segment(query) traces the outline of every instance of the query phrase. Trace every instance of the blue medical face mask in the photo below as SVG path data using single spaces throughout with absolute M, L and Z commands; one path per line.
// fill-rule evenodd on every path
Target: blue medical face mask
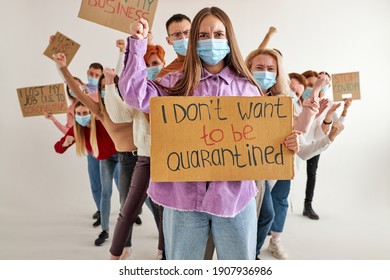
M 98 84 L 99 79 L 97 79 L 89 76 L 87 77 L 88 79 L 88 83 L 93 86 L 97 86 Z
M 69 95 L 73 97 L 74 98 L 78 98 L 76 96 L 70 88 L 69 89 Z
M 183 56 L 186 56 L 186 54 L 188 46 L 188 38 L 184 38 L 179 40 L 173 41 L 172 41 L 175 52 Z
M 266 91 L 273 86 L 276 82 L 276 73 L 272 72 L 264 71 L 255 71 L 252 73 L 256 81 L 260 87 L 262 91 Z
M 80 125 L 84 127 L 88 125 L 90 123 L 91 119 L 91 115 L 89 113 L 88 115 L 82 116 L 76 115 L 75 118 L 76 122 Z
M 230 49 L 227 39 L 207 39 L 205 40 L 198 40 L 197 47 L 197 52 L 202 61 L 209 65 L 215 65 L 217 64 L 225 58 L 228 53 L 229 55 Z
M 160 71 L 161 71 L 162 67 L 161 65 L 156 65 L 158 66 L 152 66 L 147 68 L 148 73 L 147 74 L 147 78 L 150 80 L 154 80 Z
M 326 94 L 327 90 L 329 89 L 329 85 L 325 85 L 321 90 L 323 94 Z
M 308 98 L 310 95 L 312 91 L 312 88 L 311 87 L 307 87 L 304 92 L 303 91 L 302 97 L 304 100 Z
M 298 102 L 298 98 L 295 92 L 293 91 L 291 91 L 288 95 L 293 98 L 293 103 L 297 103 Z

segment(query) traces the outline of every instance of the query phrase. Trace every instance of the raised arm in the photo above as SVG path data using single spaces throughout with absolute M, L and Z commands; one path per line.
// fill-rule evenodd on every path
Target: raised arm
M 259 49 L 263 49 L 267 48 L 267 46 L 273 34 L 277 32 L 277 29 L 275 27 L 271 26 L 269 29 L 269 30 L 265 36 L 263 40 L 259 46 Z
M 83 92 L 81 91 L 73 77 L 69 71 L 66 64 L 66 57 L 63 53 L 59 53 L 55 55 L 53 55 L 53 58 L 56 64 L 60 71 L 63 75 L 65 79 L 65 80 L 69 87 L 76 96 L 78 100 L 82 102 L 91 112 L 97 116 L 97 117 L 102 118 L 104 117 L 103 113 L 100 111 L 100 107 L 99 104 L 94 101 L 87 95 Z
M 123 64 L 125 49 L 126 48 L 125 41 L 122 39 L 118 39 L 116 42 L 116 46 L 117 46 L 119 50 L 119 54 L 116 69 L 116 74 L 117 72 L 119 77 L 121 73 L 123 68 Z
M 73 126 L 73 118 L 72 120 L 70 116 L 69 118 L 70 113 L 68 111 L 67 116 L 67 121 L 66 125 L 64 125 L 56 119 L 54 115 L 49 112 L 45 112 L 45 118 L 52 121 L 55 126 L 64 134 L 69 130 L 69 128 Z
M 110 68 L 106 67 L 103 72 L 106 81 L 106 85 L 105 87 L 106 91 L 105 102 L 107 112 L 111 120 L 116 123 L 127 123 L 133 121 L 133 114 L 135 109 L 126 104 L 121 98 L 116 90 L 114 79 L 116 75 L 114 70 Z
M 149 114 L 149 101 L 152 96 L 165 95 L 162 91 L 153 81 L 147 80 L 147 70 L 145 62 L 143 58 L 146 52 L 147 44 L 147 36 L 149 28 L 147 20 L 141 18 L 137 21 L 132 23 L 130 26 L 130 32 L 131 36 L 127 38 L 127 50 L 124 63 L 125 65 L 119 81 L 119 89 L 126 103 L 132 107 L 140 110 Z
M 326 115 L 321 126 L 324 134 L 326 134 L 328 133 L 333 121 L 333 115 L 338 108 L 340 107 L 341 103 L 334 103 L 331 107 L 326 114 Z
M 352 102 L 352 99 L 350 98 L 346 99 L 344 99 L 344 107 L 341 115 L 338 121 L 341 123 L 344 123 L 345 121 L 345 119 L 347 115 L 348 109 L 350 106 Z

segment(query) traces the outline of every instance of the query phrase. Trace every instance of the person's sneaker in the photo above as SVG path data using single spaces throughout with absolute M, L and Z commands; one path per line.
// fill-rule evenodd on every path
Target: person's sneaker
M 107 231 L 102 231 L 99 236 L 95 241 L 95 245 L 97 246 L 101 246 L 109 237 L 109 235 Z
M 140 225 L 142 224 L 142 221 L 140 217 L 138 215 L 135 221 L 135 224 Z
M 101 225 L 101 221 L 100 217 L 93 223 L 93 227 L 97 227 Z
M 288 255 L 281 244 L 281 240 L 280 238 L 276 239 L 272 239 L 271 237 L 269 245 L 267 249 L 270 253 L 272 253 L 275 258 L 279 259 L 283 259 L 283 260 L 288 258 Z
M 94 213 L 92 217 L 93 219 L 97 219 L 100 218 L 100 211 L 98 211 Z

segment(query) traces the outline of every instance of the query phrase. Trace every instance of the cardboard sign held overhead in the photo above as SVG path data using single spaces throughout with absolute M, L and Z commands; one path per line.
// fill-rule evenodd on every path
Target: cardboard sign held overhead
M 56 33 L 53 40 L 46 49 L 43 54 L 51 59 L 53 59 L 53 54 L 55 54 L 60 53 L 60 52 L 65 54 L 67 59 L 68 66 L 74 57 L 80 46 L 79 44 L 62 34 L 58 32 L 56 32 Z
M 82 1 L 78 17 L 96 23 L 121 31 L 125 33 L 129 33 L 129 29 L 130 23 L 140 18 L 144 18 L 148 21 L 150 29 L 152 28 L 154 18 L 158 2 L 158 0 L 82 0 Z
M 68 107 L 66 100 L 65 94 L 64 83 L 56 84 L 42 86 L 38 86 L 22 88 L 17 89 L 17 93 L 19 101 L 23 116 L 24 117 L 36 116 L 45 114 L 45 112 L 49 112 L 52 114 L 67 113 Z
M 332 85 L 333 95 L 334 101 L 343 101 L 344 98 L 360 99 L 360 89 L 359 72 L 352 72 L 348 73 L 332 74 Z
M 294 154 L 284 146 L 284 139 L 293 132 L 293 120 L 292 99 L 288 97 L 224 97 L 153 97 L 150 104 L 151 134 L 151 180 L 157 182 L 190 181 L 218 181 L 268 179 L 292 179 L 294 175 Z

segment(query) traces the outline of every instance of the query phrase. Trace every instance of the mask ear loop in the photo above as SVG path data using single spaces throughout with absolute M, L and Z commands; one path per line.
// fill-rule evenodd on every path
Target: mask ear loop
M 265 96 L 265 94 L 260 87 L 260 86 L 257 87 L 261 90 L 260 91 L 261 96 Z

